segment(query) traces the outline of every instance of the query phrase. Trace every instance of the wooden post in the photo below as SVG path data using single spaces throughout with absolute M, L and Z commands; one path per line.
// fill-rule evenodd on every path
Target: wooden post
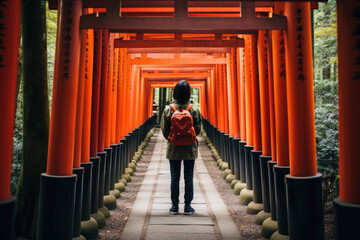
M 86 49 L 87 49 L 85 57 L 86 57 L 85 64 L 85 70 L 84 74 L 85 84 L 84 103 L 83 124 L 82 150 L 82 154 L 81 162 L 88 162 L 90 155 L 90 138 L 91 130 L 92 102 L 93 80 L 93 74 L 94 52 L 94 30 L 90 29 L 87 32 L 87 40 Z
M 274 91 L 275 117 L 276 145 L 276 155 L 277 165 L 273 166 L 274 172 L 274 187 L 276 203 L 276 213 L 278 224 L 278 230 L 277 234 L 288 235 L 288 226 L 286 202 L 286 192 L 284 176 L 290 172 L 289 161 L 288 125 L 286 86 L 286 72 L 285 49 L 285 31 L 279 30 L 273 30 L 272 33 L 273 65 Z M 284 11 L 284 3 L 275 3 L 275 13 L 283 15 Z
M 81 30 L 81 38 L 80 61 L 78 83 L 77 103 L 76 112 L 76 117 L 75 138 L 74 155 L 73 168 L 80 168 L 81 159 L 81 155 L 83 130 L 83 114 L 84 106 L 85 84 L 85 69 L 87 41 L 87 30 Z M 78 236 L 73 236 L 76 237 Z
M 223 107 L 224 113 L 223 111 L 224 117 L 224 119 L 225 133 L 229 134 L 230 133 L 229 128 L 229 113 L 228 106 L 227 89 L 227 81 L 226 70 L 226 66 L 227 65 L 223 64 L 221 66 L 221 76 L 223 88 L 223 95 L 222 93 L 223 101 Z
M 3 17 L 0 20 L 0 22 L 3 27 L 0 31 L 1 32 L 0 57 L 0 70 L 1 74 L 0 87 L 0 102 L 3 113 L 0 119 L 0 150 L 3 155 L 0 165 L 0 201 L 9 200 L 10 196 L 11 167 L 14 124 L 16 100 L 16 93 L 17 71 L 19 40 L 21 13 L 21 0 L 17 0 L 15 1 L 7 1 L 0 5 L 0 11 Z
M 338 27 L 338 43 L 339 49 L 338 53 L 339 61 L 338 67 L 339 79 L 338 87 L 339 97 L 339 171 L 340 177 L 339 182 L 340 192 L 339 197 L 334 200 L 335 215 L 336 235 L 336 239 L 356 239 L 360 238 L 359 220 L 360 208 L 360 194 L 358 190 L 358 184 L 360 180 L 360 164 L 358 160 L 359 138 L 360 131 L 359 127 L 360 115 L 359 105 L 360 99 L 360 75 L 359 58 L 360 54 L 359 43 L 360 39 L 359 28 L 360 24 L 359 17 L 360 5 L 359 1 L 353 1 L 347 2 L 337 1 Z
M 289 144 L 290 168 L 290 175 L 286 176 L 289 231 L 289 237 L 292 239 L 324 239 L 324 221 L 322 197 L 322 178 L 321 174 L 317 174 L 316 167 L 315 120 L 313 82 L 312 55 L 310 4 L 309 2 L 285 2 L 285 14 L 288 20 L 288 28 L 285 39 L 286 49 L 287 98 L 288 102 Z M 312 209 L 312 211 L 303 211 L 303 209 Z M 299 209 L 300 204 L 303 208 Z
M 47 174 L 54 175 L 68 176 L 72 175 L 75 134 L 76 104 L 78 85 L 80 49 L 80 36 L 79 25 L 79 20 L 81 13 L 81 4 L 65 0 L 59 2 L 59 18 L 58 29 L 54 78 L 53 89 L 51 114 L 48 153 Z
M 94 30 L 94 47 L 93 82 L 92 98 L 91 107 L 91 126 L 90 149 L 90 157 L 97 157 L 99 136 L 99 125 L 100 93 L 101 82 L 102 54 L 102 30 Z
M 259 74 L 259 88 L 260 92 L 261 128 L 262 152 L 262 156 L 271 156 L 271 144 L 270 129 L 269 94 L 269 82 L 268 59 L 268 46 L 269 42 L 268 37 L 268 31 L 264 30 L 260 30 L 258 37 L 258 52 Z
M 109 35 L 107 30 L 103 30 L 102 33 L 102 57 L 100 85 L 100 93 L 99 114 L 99 128 L 98 139 L 99 137 L 98 144 L 98 152 L 104 152 L 105 143 L 106 121 L 106 114 L 105 110 L 106 98 L 105 99 L 107 86 L 108 77 L 107 79 L 108 69 L 108 59 L 109 53 L 108 55 L 109 47 Z
M 252 103 L 252 78 L 251 63 L 252 65 L 251 56 L 251 42 L 250 37 L 248 34 L 245 38 L 245 51 L 244 49 L 245 55 L 245 93 L 246 115 L 246 141 L 248 146 L 252 146 L 253 144 L 253 117 L 252 110 L 253 112 Z
M 0 162 L 0 211 L 2 214 L 0 223 L 0 228 L 1 236 L 5 239 L 13 239 L 13 235 L 15 202 L 15 198 L 10 196 L 10 195 L 13 141 L 14 123 L 16 100 L 16 91 L 17 75 L 18 57 L 19 39 L 21 16 L 21 0 L 13 0 L 11 1 L 3 1 L 0 5 L 0 13 L 2 17 L 0 20 L 1 29 L 0 30 L 0 72 L 1 76 L 0 83 L 0 107 L 2 110 L 2 115 L 0 119 L 0 151 L 2 154 L 2 159 Z
M 245 67 L 245 53 L 244 48 L 240 48 L 239 51 L 239 71 L 240 75 L 239 82 L 240 90 L 239 97 L 240 117 L 240 137 L 241 141 L 245 142 L 247 140 L 246 135 L 247 135 L 246 126 L 246 114 L 245 85 L 245 72 L 246 74 Z
M 71 239 L 73 235 L 75 189 L 76 176 L 72 174 L 73 170 L 74 149 L 76 117 L 76 107 L 78 86 L 80 51 L 80 32 L 79 28 L 80 18 L 82 11 L 82 1 L 59 0 L 58 5 L 58 10 L 59 14 L 54 77 L 51 114 L 48 151 L 47 174 L 41 174 L 41 183 L 37 232 L 37 239 L 47 239 L 52 238 Z
M 251 46 L 251 70 L 252 76 L 251 74 L 252 80 L 252 112 L 253 118 L 252 116 L 253 126 L 253 135 L 254 151 L 261 151 L 262 149 L 261 138 L 261 130 L 260 111 L 260 107 L 259 84 L 259 73 L 258 66 L 257 43 L 257 36 L 253 35 L 252 34 L 250 38 Z

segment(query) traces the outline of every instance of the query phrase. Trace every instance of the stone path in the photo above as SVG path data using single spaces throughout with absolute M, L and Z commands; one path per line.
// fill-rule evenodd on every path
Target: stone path
M 197 211 L 192 215 L 183 215 L 183 205 L 184 184 L 183 177 L 181 177 L 180 188 L 180 194 L 179 215 L 170 215 L 167 210 L 171 207 L 170 192 L 170 176 L 169 163 L 166 157 L 166 141 L 160 132 L 157 137 L 155 148 L 146 174 L 126 225 L 121 237 L 124 240 L 135 240 L 139 239 L 152 240 L 161 240 L 170 239 L 172 240 L 185 239 L 210 240 L 215 239 L 241 239 L 240 235 L 236 226 L 232 219 L 205 166 L 200 155 L 195 164 L 194 191 L 194 199 L 191 206 Z

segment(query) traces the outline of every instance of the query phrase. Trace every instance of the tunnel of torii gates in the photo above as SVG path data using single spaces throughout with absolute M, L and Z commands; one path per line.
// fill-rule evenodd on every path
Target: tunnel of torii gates
M 155 123 L 152 111 L 153 88 L 172 87 L 180 79 L 187 79 L 193 87 L 200 88 L 200 106 L 204 118 L 203 127 L 223 161 L 227 162 L 232 172 L 243 187 L 241 193 L 254 200 L 247 207 L 261 207 L 272 221 L 277 221 L 278 228 L 273 237 L 286 235 L 293 239 L 324 239 L 324 225 L 321 186 L 321 174 L 317 173 L 316 162 L 312 52 L 310 9 L 317 6 L 317 2 L 287 1 L 189 1 L 185 0 L 163 1 L 60 0 L 49 2 L 50 7 L 58 10 L 58 26 L 47 165 L 47 171 L 41 175 L 41 184 L 37 235 L 37 239 L 69 239 L 80 235 L 80 221 L 89 221 L 91 216 L 104 208 L 104 200 L 120 179 L 140 143 Z M 360 163 L 358 155 L 360 130 L 360 51 L 359 47 L 360 1 L 337 1 L 339 74 L 339 148 L 340 194 L 334 201 L 337 239 L 360 239 L 359 217 L 360 213 Z M 20 0 L 4 1 L 0 5 L 0 27 L 0 101 L 2 112 L 0 119 L 0 200 L 1 216 L 0 233 L 3 239 L 12 238 L 12 227 L 15 198 L 10 195 L 11 166 L 20 21 Z

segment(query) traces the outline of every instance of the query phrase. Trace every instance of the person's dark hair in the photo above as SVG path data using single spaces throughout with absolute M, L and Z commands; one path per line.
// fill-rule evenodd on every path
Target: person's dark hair
M 190 87 L 189 83 L 185 80 L 180 80 L 176 85 L 173 92 L 173 98 L 178 101 L 179 104 L 184 104 L 189 101 L 191 95 L 190 91 Z

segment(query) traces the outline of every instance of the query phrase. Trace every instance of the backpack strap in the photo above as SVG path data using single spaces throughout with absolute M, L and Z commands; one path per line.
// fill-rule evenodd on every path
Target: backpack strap
M 178 110 L 177 109 L 175 105 L 174 104 L 170 104 L 170 106 L 173 110 L 174 112 Z
M 194 104 L 189 104 L 186 109 L 186 111 L 189 111 L 193 105 Z

